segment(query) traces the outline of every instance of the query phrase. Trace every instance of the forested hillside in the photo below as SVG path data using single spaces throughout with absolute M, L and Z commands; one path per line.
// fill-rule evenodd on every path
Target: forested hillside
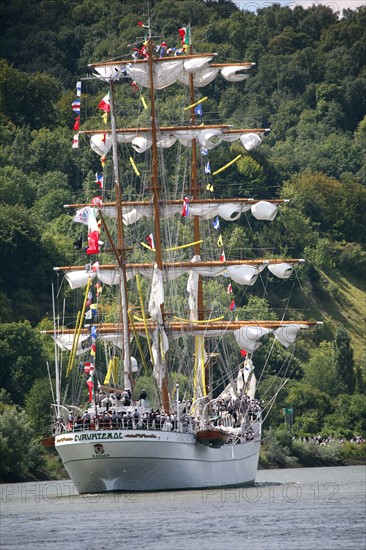
M 251 61 L 256 63 L 244 85 L 227 86 L 219 80 L 206 88 L 205 123 L 216 117 L 242 127 L 271 128 L 261 146 L 243 156 L 233 168 L 220 174 L 215 187 L 216 195 L 291 199 L 283 209 L 283 221 L 272 226 L 244 222 L 235 231 L 224 225 L 224 235 L 232 248 L 242 247 L 249 258 L 269 252 L 307 259 L 293 287 L 274 284 L 239 290 L 235 300 L 238 318 L 257 318 L 272 310 L 281 316 L 286 308 L 298 317 L 320 320 L 325 323 L 315 336 L 300 341 L 292 357 L 279 349 L 259 389 L 262 398 L 281 386 L 285 377 L 291 379 L 281 390 L 266 425 L 279 426 L 283 421 L 281 408 L 292 405 L 295 411 L 294 431 L 299 435 L 329 433 L 349 437 L 356 433 L 366 435 L 365 407 L 366 257 L 366 8 L 335 14 L 330 8 L 319 5 L 306 9 L 271 6 L 254 13 L 240 10 L 230 0 L 150 0 L 151 23 L 158 40 L 179 47 L 178 29 L 191 22 L 193 46 L 197 52 L 219 52 L 218 60 Z M 0 382 L 1 392 L 0 455 L 15 424 L 5 416 L 13 414 L 15 406 L 23 407 L 36 435 L 47 435 L 49 393 L 46 364 L 53 368 L 53 345 L 40 335 L 40 327 L 52 325 L 51 283 L 57 281 L 52 266 L 85 261 L 73 245 L 79 231 L 72 222 L 72 212 L 64 211 L 63 204 L 90 200 L 95 192 L 94 175 L 100 163 L 87 148 L 72 149 L 74 115 L 70 106 L 75 97 L 75 82 L 88 75 L 87 63 L 129 55 L 139 31 L 138 22 L 146 19 L 147 2 L 82 0 L 76 3 L 69 0 L 6 0 L 1 4 L 0 79 Z M 96 113 L 102 92 L 92 83 L 87 83 L 80 118 L 81 128 L 91 128 L 101 117 Z M 234 145 L 220 153 L 219 166 L 231 160 Z M 257 355 L 260 370 L 265 362 L 266 345 Z M 178 87 L 175 105 L 166 106 L 166 118 L 179 101 Z M 129 102 L 132 113 L 135 97 L 131 87 Z M 282 368 L 287 359 L 292 366 Z

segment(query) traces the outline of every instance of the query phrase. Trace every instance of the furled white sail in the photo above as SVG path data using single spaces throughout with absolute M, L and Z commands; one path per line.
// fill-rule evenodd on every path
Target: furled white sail
M 159 326 L 154 332 L 152 336 L 152 349 L 154 365 L 153 370 L 154 376 L 157 382 L 159 388 L 161 389 L 163 380 L 166 375 L 166 365 L 165 356 L 169 349 L 169 345 L 168 338 L 163 328 Z
M 58 333 L 56 336 L 52 335 L 53 339 L 57 345 L 62 351 L 66 351 L 70 352 L 72 350 L 74 341 L 74 334 L 64 333 Z M 91 346 L 91 341 L 88 346 L 84 343 L 90 336 L 89 334 L 85 335 L 80 333 L 78 341 L 78 346 L 76 350 L 76 355 L 81 355 L 89 351 Z
M 261 344 L 260 339 L 265 335 L 273 332 L 273 329 L 263 327 L 259 326 L 246 326 L 242 327 L 234 332 L 234 336 L 239 346 L 243 349 L 250 353 L 254 353 L 254 352 Z
M 198 309 L 197 302 L 198 294 L 199 274 L 193 270 L 191 270 L 187 282 L 187 291 L 189 295 L 188 303 L 190 312 L 190 319 L 193 321 L 198 319 Z M 192 262 L 200 261 L 200 255 L 196 255 L 192 258 Z
M 161 310 L 161 306 L 164 302 L 164 293 L 163 278 L 162 271 L 155 264 L 153 271 L 153 275 L 148 310 L 152 319 L 153 320 L 157 321 L 162 325 L 163 321 Z
M 255 204 L 239 202 L 225 203 L 220 203 L 220 201 L 208 203 L 190 203 L 189 206 L 187 218 L 191 218 L 198 216 L 203 219 L 212 219 L 218 215 L 226 221 L 236 221 L 242 214 L 250 211 L 255 218 L 262 221 L 273 221 L 278 213 L 279 208 L 278 204 L 273 204 L 265 201 L 261 201 Z M 130 225 L 136 222 L 143 217 L 152 218 L 152 208 L 151 204 L 138 206 L 123 206 L 123 220 L 125 225 Z M 160 207 L 160 214 L 162 219 L 181 213 L 182 208 L 181 204 L 172 205 L 163 203 Z M 117 214 L 117 210 L 115 206 L 103 206 L 103 214 L 116 219 Z
M 302 259 L 293 262 L 292 264 L 285 262 L 271 264 L 269 260 L 268 261 L 258 260 L 258 263 L 252 264 L 246 264 L 245 261 L 241 261 L 236 264 L 228 265 L 224 262 L 217 264 L 208 262 L 204 265 L 198 259 L 197 255 L 191 262 L 184 265 L 178 263 L 165 266 L 158 273 L 156 269 L 153 265 L 135 265 L 131 267 L 127 265 L 126 274 L 128 280 L 139 274 L 147 278 L 152 279 L 154 291 L 158 291 L 157 295 L 151 298 L 153 304 L 154 299 L 161 298 L 163 290 L 161 291 L 162 281 L 174 280 L 187 273 L 188 273 L 194 282 L 199 275 L 207 277 L 217 277 L 224 274 L 239 285 L 251 286 L 254 285 L 260 273 L 267 267 L 272 274 L 277 277 L 283 279 L 289 278 L 293 272 L 294 268 L 294 263 L 303 263 Z M 69 271 L 65 270 L 65 276 L 69 284 L 71 289 L 81 288 L 87 284 L 88 280 L 97 277 L 99 281 L 107 285 L 117 285 L 120 281 L 120 274 L 116 267 L 106 268 L 100 266 L 91 272 L 90 269 L 84 269 Z M 191 287 L 191 282 L 188 278 L 187 289 Z M 194 264 L 199 261 L 198 265 Z
M 267 266 L 262 264 L 263 265 L 235 265 L 227 267 L 227 274 L 232 280 L 238 284 L 243 285 L 252 286 L 256 282 L 257 278 L 260 273 Z
M 173 146 L 177 140 L 185 147 L 192 147 L 192 140 L 198 140 L 202 146 L 208 149 L 212 149 L 221 143 L 221 141 L 232 142 L 240 140 L 245 149 L 249 151 L 257 146 L 261 143 L 264 132 L 231 132 L 222 128 L 203 129 L 198 127 L 195 129 L 171 129 L 167 130 L 161 129 L 159 133 L 158 146 L 162 148 L 168 148 Z M 130 143 L 136 152 L 143 153 L 151 147 L 152 143 L 151 133 L 149 130 L 137 129 L 134 131 L 127 129 L 125 130 L 117 130 L 116 138 L 118 143 Z M 101 156 L 108 153 L 111 147 L 111 138 L 109 133 L 90 133 L 90 145 L 93 151 Z
M 256 379 L 254 371 L 254 365 L 251 358 L 248 357 L 245 359 L 243 373 L 245 382 L 244 391 L 248 396 L 248 397 L 252 399 L 255 397 L 256 385 Z
M 112 140 L 111 135 L 107 133 L 103 134 L 98 133 L 91 135 L 90 139 L 90 143 L 92 150 L 100 156 L 107 154 L 110 150 L 112 145 Z
M 286 348 L 293 344 L 295 341 L 299 331 L 302 329 L 310 328 L 306 325 L 300 325 L 287 325 L 279 328 L 274 331 L 274 335 L 277 340 Z

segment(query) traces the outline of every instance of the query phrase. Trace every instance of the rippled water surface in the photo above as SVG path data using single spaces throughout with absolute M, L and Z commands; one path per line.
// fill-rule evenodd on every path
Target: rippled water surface
M 366 469 L 362 466 L 347 467 L 274 470 L 259 470 L 255 487 L 231 489 L 214 488 L 206 491 L 199 491 L 128 494 L 109 494 L 77 495 L 71 481 L 52 481 L 48 482 L 0 485 L 1 518 L 0 531 L 0 549 L 16 548 L 58 550 L 104 550 L 113 548 L 216 550 L 246 549 L 253 550 L 287 549 L 316 550 L 350 549 L 366 549 L 365 479 Z

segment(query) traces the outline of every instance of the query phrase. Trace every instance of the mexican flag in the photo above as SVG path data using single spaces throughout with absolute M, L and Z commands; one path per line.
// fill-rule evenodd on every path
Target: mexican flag
M 190 33 L 190 27 L 183 27 L 178 30 L 179 35 L 181 36 L 181 43 L 184 45 L 190 45 L 191 40 Z

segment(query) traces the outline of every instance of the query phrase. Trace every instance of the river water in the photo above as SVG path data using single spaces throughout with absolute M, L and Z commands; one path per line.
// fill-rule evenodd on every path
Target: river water
M 116 548 L 213 550 L 272 550 L 303 550 L 366 549 L 365 527 L 366 523 L 366 469 L 363 465 L 346 467 L 286 469 L 282 470 L 262 470 L 258 472 L 256 486 L 249 488 L 223 489 L 219 487 L 204 491 L 187 491 L 133 494 L 100 494 L 78 495 L 71 481 L 54 481 L 0 485 L 1 520 L 0 529 L 0 549 L 74 550 L 112 550 Z

